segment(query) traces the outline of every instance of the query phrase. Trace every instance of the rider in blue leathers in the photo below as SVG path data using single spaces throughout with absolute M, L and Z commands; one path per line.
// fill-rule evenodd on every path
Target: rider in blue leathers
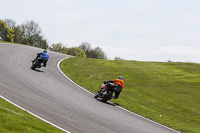
M 49 53 L 48 55 L 47 50 L 44 50 L 44 51 L 40 53 L 43 59 L 44 59 L 43 66 L 46 67 L 46 62 L 47 62 L 49 58 Z
M 43 66 L 46 67 L 46 64 L 49 58 L 49 53 L 48 55 L 47 50 L 45 50 L 42 52 L 37 54 L 37 57 L 33 60 L 31 61 L 33 62 L 37 60 L 37 58 L 41 56 L 43 59 Z

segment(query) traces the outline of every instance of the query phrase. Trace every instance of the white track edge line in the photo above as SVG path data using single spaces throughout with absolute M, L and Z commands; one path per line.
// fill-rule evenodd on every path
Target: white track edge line
M 175 130 L 171 128 L 161 124 L 149 119 L 144 117 L 140 115 L 130 111 L 122 107 L 118 106 L 117 107 L 122 109 L 137 116 L 149 121 L 156 124 L 171 130 L 175 132 L 180 133 L 180 132 Z M 60 72 L 69 80 L 74 84 L 82 89 L 87 92 L 93 95 L 96 95 L 91 92 L 82 87 L 73 81 L 61 71 L 60 67 L 59 67 L 61 62 L 65 59 L 69 58 L 70 57 L 65 57 L 67 58 L 62 59 L 58 62 L 57 66 Z
M 0 95 L 0 99 L 1 98 L 15 106 L 30 114 L 34 116 L 47 123 L 63 131 L 67 133 L 72 133 L 68 131 L 50 122 L 35 114 L 29 111 L 18 105 L 4 97 Z
M 63 60 L 68 58 L 70 57 L 65 57 L 67 58 L 62 59 L 58 62 L 57 67 L 62 74 L 70 81 L 75 85 L 87 92 L 93 95 L 94 95 L 94 94 L 82 87 L 73 81 L 67 76 L 62 72 L 59 66 L 62 60 L 63 62 Z

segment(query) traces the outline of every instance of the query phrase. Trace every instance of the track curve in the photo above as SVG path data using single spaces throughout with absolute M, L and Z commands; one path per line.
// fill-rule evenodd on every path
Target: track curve
M 69 131 L 73 133 L 172 133 L 177 131 L 175 131 L 145 119 L 141 117 L 110 104 L 102 103 L 94 99 L 92 95 L 79 87 L 75 85 L 61 73 L 57 67 L 57 63 L 62 59 L 70 56 L 62 54 L 49 51 L 50 59 L 47 64 L 47 68 L 41 68 L 40 71 L 35 71 L 30 69 L 31 64 L 31 60 L 36 56 L 36 53 L 43 51 L 40 49 L 28 46 L 15 44 L 8 44 L 0 43 L 0 95 L 22 107 L 41 117 L 46 120 L 51 122 L 60 127 Z

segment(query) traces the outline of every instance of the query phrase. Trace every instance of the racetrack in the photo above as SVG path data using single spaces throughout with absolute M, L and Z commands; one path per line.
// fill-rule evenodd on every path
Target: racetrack
M 31 64 L 31 60 L 35 57 L 37 52 L 42 52 L 42 49 L 40 49 L 28 46 L 15 44 L 6 44 L 0 43 L 0 95 L 42 118 L 70 132 L 75 133 L 172 133 L 176 131 L 158 124 L 150 121 L 139 116 L 124 110 L 112 104 L 107 103 L 103 103 L 93 98 L 91 94 L 77 86 L 68 79 L 61 73 L 57 67 L 57 63 L 62 59 L 70 56 L 54 52 L 48 51 L 50 58 L 48 62 L 46 68 L 42 68 L 36 71 L 30 69 Z

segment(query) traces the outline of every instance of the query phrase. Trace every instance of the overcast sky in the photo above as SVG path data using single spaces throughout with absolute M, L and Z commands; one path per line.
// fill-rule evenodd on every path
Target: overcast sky
M 40 25 L 44 36 L 49 42 L 49 44 L 61 42 L 69 47 L 74 46 L 79 46 L 81 43 L 86 42 L 91 44 L 92 48 L 99 46 L 107 54 L 108 58 L 112 59 L 115 57 L 120 57 L 127 60 L 148 61 L 166 61 L 195 62 L 200 63 L 200 0 L 0 0 L 1 7 L 0 10 L 0 19 L 13 19 L 19 25 L 27 21 L 33 20 Z

